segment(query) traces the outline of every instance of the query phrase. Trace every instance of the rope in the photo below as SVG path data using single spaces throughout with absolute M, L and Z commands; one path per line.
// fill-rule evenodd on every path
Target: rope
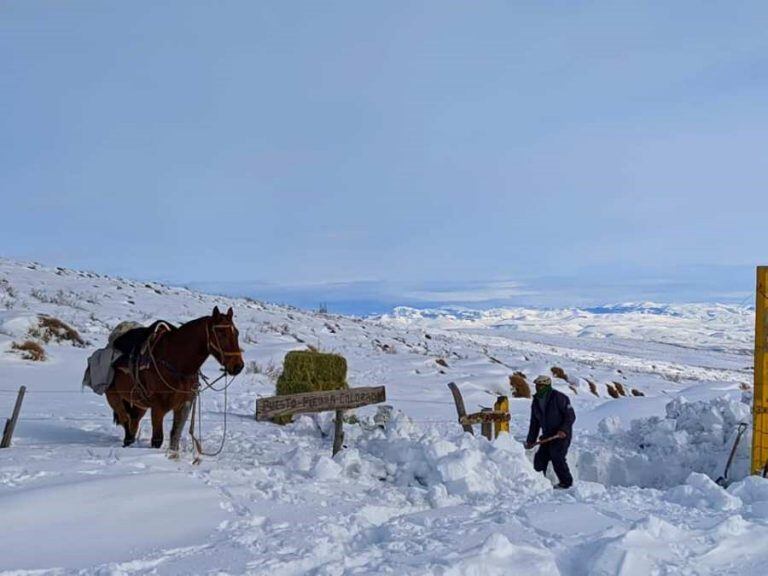
M 223 432 L 219 448 L 215 451 L 210 453 L 203 451 L 201 442 L 202 434 L 202 390 L 199 390 L 195 395 L 192 406 L 192 412 L 190 420 L 189 433 L 193 443 L 193 464 L 199 464 L 202 456 L 214 457 L 219 455 L 223 450 L 226 440 L 228 425 L 227 426 L 228 404 L 228 388 L 235 379 L 234 375 L 231 380 L 227 384 L 225 378 L 225 386 L 221 389 L 224 393 Z M 198 434 L 196 436 L 194 431 L 196 419 L 198 426 Z M 207 379 L 201 374 L 206 381 L 207 389 L 217 390 L 213 387 L 207 384 Z M 214 382 L 222 378 L 218 377 Z M 225 377 L 226 373 L 222 374 Z

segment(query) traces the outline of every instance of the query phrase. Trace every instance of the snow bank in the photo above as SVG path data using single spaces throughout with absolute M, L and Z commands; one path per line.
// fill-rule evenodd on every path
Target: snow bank
M 598 424 L 599 438 L 586 437 L 574 451 L 578 478 L 613 485 L 636 485 L 646 487 L 665 488 L 686 482 L 692 471 L 704 474 L 715 480 L 722 475 L 735 438 L 738 423 L 751 421 L 750 408 L 747 404 L 724 397 L 693 402 L 688 402 L 682 395 L 666 404 L 666 417 L 662 418 L 656 416 L 632 420 L 628 431 L 615 418 L 607 419 Z M 741 440 L 729 473 L 729 479 L 743 478 L 749 471 L 750 433 L 748 429 Z
M 474 496 L 513 492 L 520 494 L 534 494 L 551 488 L 550 482 L 534 471 L 522 446 L 507 434 L 502 434 L 492 442 L 466 434 L 445 438 L 434 428 L 422 429 L 416 426 L 402 412 L 396 412 L 384 429 L 376 429 L 359 440 L 359 452 L 366 460 L 366 469 L 385 474 L 386 481 L 405 486 L 419 486 L 430 489 L 437 505 L 448 497 L 470 499 Z M 361 466 L 354 456 L 344 455 L 339 461 L 348 470 L 351 464 Z

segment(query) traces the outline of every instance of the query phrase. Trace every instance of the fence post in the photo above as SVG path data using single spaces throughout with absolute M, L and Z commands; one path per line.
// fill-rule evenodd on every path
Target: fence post
M 499 396 L 494 406 L 494 411 L 509 413 L 509 402 L 507 396 Z M 509 421 L 496 421 L 494 424 L 494 434 L 497 438 L 501 432 L 509 433 Z
M 483 436 L 489 440 L 493 440 L 493 433 L 494 423 L 490 422 L 481 422 L 481 432 L 482 436 Z M 491 412 L 494 410 L 490 408 L 482 408 L 480 412 Z
M 2 441 L 0 441 L 0 448 L 6 448 L 10 447 L 12 438 L 19 415 L 24 397 L 26 392 L 26 386 L 21 386 L 18 393 L 16 401 L 11 418 L 6 421 Z
M 334 435 L 333 450 L 332 455 L 335 456 L 342 448 L 344 436 L 343 427 L 343 410 L 337 410 L 335 414 L 335 422 Z
M 451 382 L 448 386 L 453 396 L 458 415 L 459 421 L 466 415 L 466 410 L 462 395 L 460 391 L 455 383 Z M 471 425 L 461 424 L 464 431 L 474 435 L 473 429 Z

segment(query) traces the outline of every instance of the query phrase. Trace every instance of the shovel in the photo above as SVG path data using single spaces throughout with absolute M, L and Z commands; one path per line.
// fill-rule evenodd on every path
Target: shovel
M 527 449 L 532 449 L 537 446 L 542 445 L 560 438 L 556 435 L 553 435 L 553 436 L 542 438 L 538 440 L 529 448 Z
M 742 437 L 748 426 L 744 421 L 738 424 L 737 435 L 725 467 L 724 474 L 717 479 L 716 482 L 719 486 L 725 487 L 729 484 L 728 477 L 729 470 L 735 455 L 737 448 Z

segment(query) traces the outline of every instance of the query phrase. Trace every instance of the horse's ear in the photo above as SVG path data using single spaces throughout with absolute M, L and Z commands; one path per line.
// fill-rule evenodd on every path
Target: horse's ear
M 231 320 L 232 320 L 233 314 L 233 308 L 231 307 L 229 307 L 227 314 L 228 319 Z
M 215 318 L 217 318 L 221 315 L 219 310 L 218 307 L 219 306 L 215 306 L 213 310 L 212 316 Z

